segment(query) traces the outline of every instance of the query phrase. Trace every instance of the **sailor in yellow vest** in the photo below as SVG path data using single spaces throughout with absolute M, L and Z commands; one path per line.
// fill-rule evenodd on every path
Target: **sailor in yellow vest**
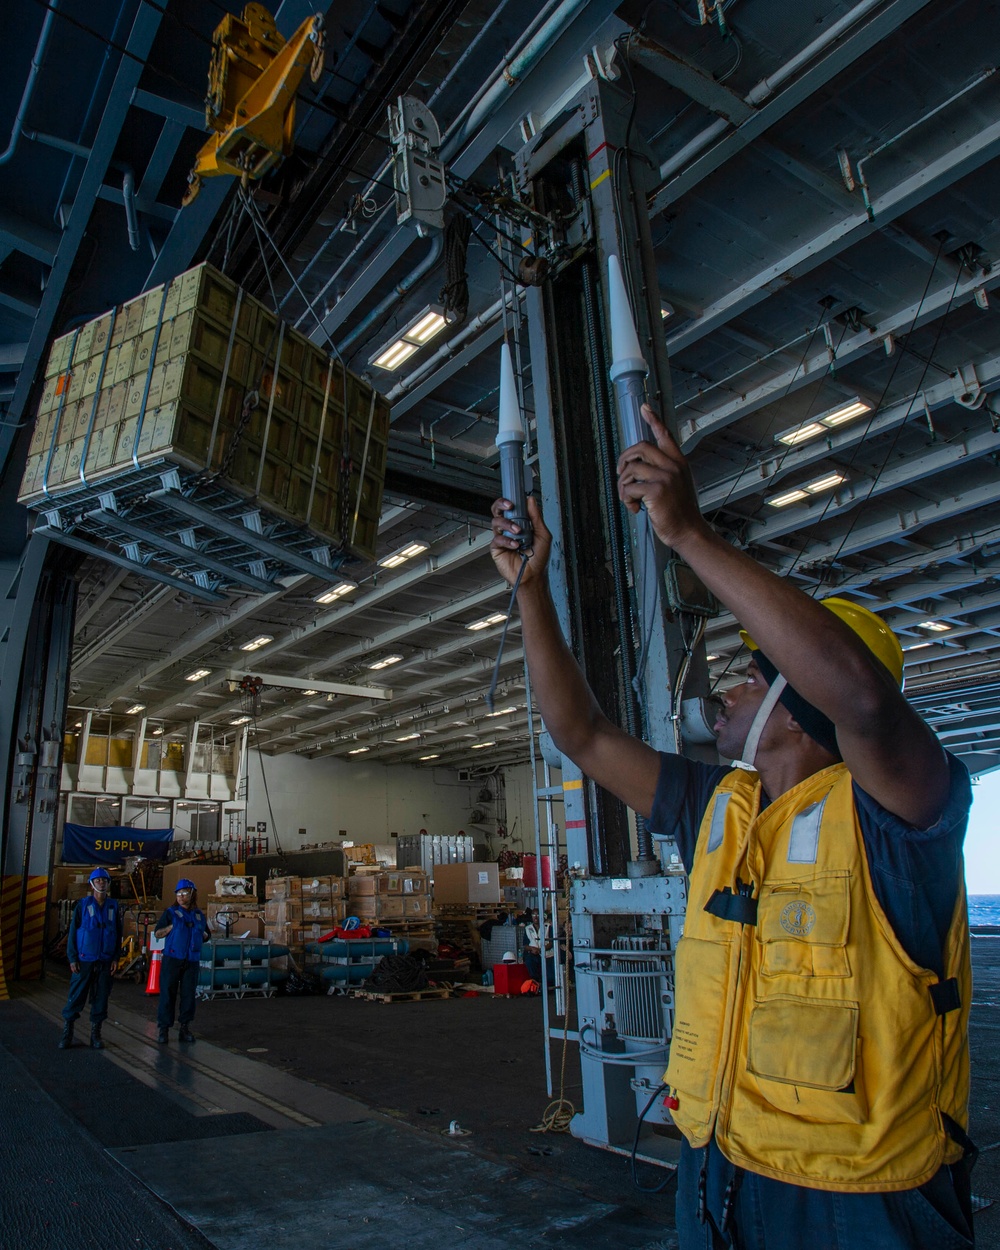
M 649 408 L 643 410 L 658 443 L 629 447 L 618 461 L 619 496 L 633 513 L 644 507 L 659 538 L 684 559 L 743 626 L 751 658 L 744 684 L 724 693 L 716 728 L 721 767 L 657 752 L 612 724 L 602 713 L 562 637 L 545 579 L 551 539 L 534 499 L 528 499 L 535 540 L 517 595 L 532 683 L 546 727 L 560 750 L 647 820 L 654 835 L 676 839 L 690 879 L 685 931 L 676 954 L 676 1014 L 666 1084 L 674 1118 L 684 1137 L 678 1177 L 677 1223 L 681 1249 L 733 1247 L 737 1250 L 935 1250 L 972 1246 L 969 1170 L 974 1154 L 967 1130 L 970 969 L 962 848 L 971 792 L 966 767 L 948 754 L 901 693 L 902 653 L 897 637 L 873 614 L 843 598 L 815 601 L 720 538 L 701 516 L 687 460 Z M 512 585 L 522 565 L 503 512 L 511 502 L 499 499 L 493 507 L 493 559 Z

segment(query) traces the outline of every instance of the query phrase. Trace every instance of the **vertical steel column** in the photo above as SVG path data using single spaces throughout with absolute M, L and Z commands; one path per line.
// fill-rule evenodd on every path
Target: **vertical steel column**
M 8 748 L 2 834 L 3 879 L 0 936 L 5 977 L 31 979 L 41 976 L 49 873 L 53 855 L 59 807 L 59 787 L 77 585 L 71 573 L 77 559 L 58 549 L 45 546 L 35 554 L 28 546 L 17 585 L 15 613 L 4 661 L 4 690 L 0 712 Z M 16 637 L 19 650 L 10 650 Z
M 546 521 L 554 536 L 550 581 L 560 626 L 607 716 L 660 749 L 675 750 L 673 688 L 688 651 L 680 628 L 660 592 L 667 554 L 617 500 L 615 465 L 622 443 L 608 370 L 611 362 L 607 282 L 608 256 L 616 255 L 630 283 L 637 332 L 649 366 L 649 400 L 671 426 L 673 417 L 657 275 L 647 219 L 645 166 L 625 149 L 640 147 L 631 124 L 632 101 L 615 87 L 592 81 L 554 124 L 515 155 L 516 182 L 521 198 L 539 212 L 569 220 L 564 250 L 575 257 L 526 297 L 534 391 L 539 476 Z M 664 1063 L 671 1018 L 665 978 L 656 996 L 662 1015 L 659 1036 L 641 1047 L 623 1037 L 601 967 L 618 935 L 652 935 L 649 945 L 665 952 L 651 962 L 668 966 L 674 931 L 664 918 L 683 909 L 683 884 L 642 835 L 633 854 L 630 814 L 564 758 L 562 765 L 569 861 L 579 869 L 571 900 L 583 1107 L 572 1123 L 573 1135 L 611 1149 L 628 1149 L 636 1130 L 638 1109 L 647 1102 L 657 1063 Z M 704 695 L 708 686 L 703 654 L 692 663 L 690 695 Z M 639 609 L 655 598 L 656 612 Z M 648 649 L 640 672 L 643 639 Z

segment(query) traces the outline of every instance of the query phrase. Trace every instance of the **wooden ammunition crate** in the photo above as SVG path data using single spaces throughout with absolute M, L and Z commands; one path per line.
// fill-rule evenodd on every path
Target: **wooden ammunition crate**
M 66 494 L 115 488 L 115 478 L 163 461 L 197 472 L 208 469 L 220 474 L 222 484 L 278 516 L 366 558 L 373 558 L 386 466 L 389 406 L 371 387 L 298 332 L 279 323 L 272 312 L 205 263 L 54 341 L 46 365 L 35 429 L 18 500 L 30 507 L 52 507 Z

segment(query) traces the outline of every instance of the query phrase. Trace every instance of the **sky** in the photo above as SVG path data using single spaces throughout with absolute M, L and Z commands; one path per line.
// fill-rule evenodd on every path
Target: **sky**
M 973 784 L 973 800 L 965 846 L 967 891 L 971 895 L 1000 894 L 1000 770 L 985 775 Z

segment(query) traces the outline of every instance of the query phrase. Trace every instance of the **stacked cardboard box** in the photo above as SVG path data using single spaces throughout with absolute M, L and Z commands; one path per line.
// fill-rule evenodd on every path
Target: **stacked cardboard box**
M 269 878 L 266 883 L 265 922 L 265 937 L 288 946 L 294 951 L 299 950 L 308 942 L 316 941 L 330 930 L 342 923 L 345 917 L 344 884 L 343 878 L 331 876 L 321 876 L 311 878 L 295 877 Z
M 407 868 L 374 872 L 358 871 L 347 879 L 348 894 L 347 913 L 356 916 L 364 923 L 391 931 L 393 935 L 406 939 L 412 947 L 436 948 L 431 909 L 430 887 L 427 875 L 422 869 Z
M 499 904 L 501 896 L 498 864 L 494 863 L 437 864 L 434 869 L 433 896 L 436 905 L 457 906 L 485 906 Z
M 238 494 L 258 500 L 262 506 L 366 557 L 373 558 L 386 464 L 389 418 L 388 405 L 373 389 L 209 265 L 203 264 L 56 340 L 49 355 L 35 429 L 19 499 L 30 506 L 52 506 L 59 496 L 100 484 L 106 490 L 137 467 L 165 460 L 188 469 L 222 471 L 224 482 Z
M 235 895 L 225 894 L 214 894 L 209 896 L 205 905 L 206 918 L 213 933 L 243 937 L 263 937 L 262 908 L 256 895 L 248 894 Z

